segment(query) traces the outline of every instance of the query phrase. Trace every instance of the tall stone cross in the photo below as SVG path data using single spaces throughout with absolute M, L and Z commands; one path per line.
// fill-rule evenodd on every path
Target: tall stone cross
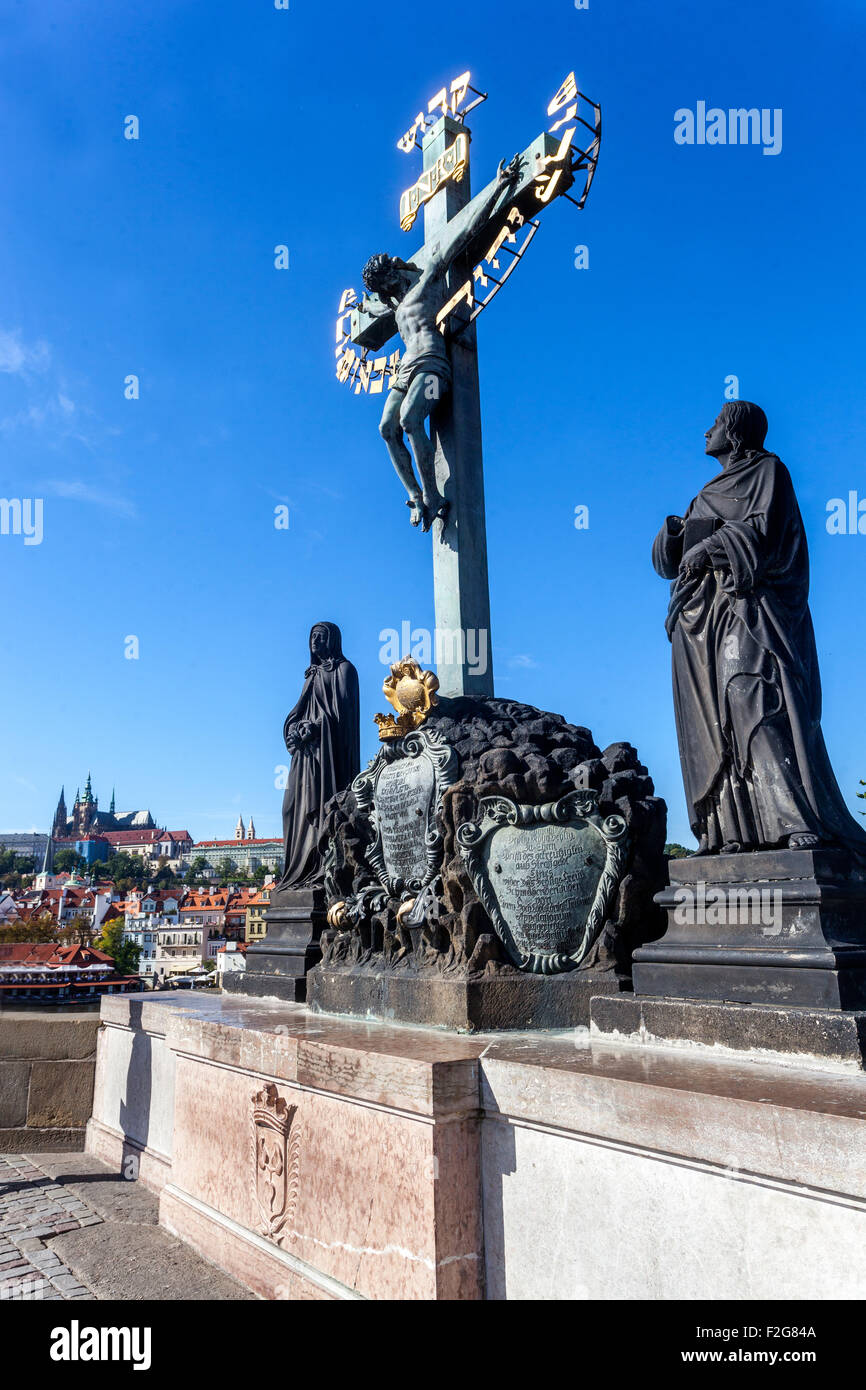
M 396 469 L 409 494 L 413 523 L 432 534 L 436 636 L 435 656 L 442 695 L 488 697 L 494 692 L 484 493 L 481 412 L 475 317 L 504 283 L 538 229 L 537 214 L 555 198 L 569 193 L 579 169 L 584 171 L 582 197 L 570 199 L 582 208 L 594 173 L 600 141 L 600 111 L 579 93 L 572 73 L 547 108 L 555 123 L 472 198 L 469 167 L 470 132 L 458 115 L 442 114 L 422 136 L 422 177 L 401 196 L 400 225 L 408 231 L 423 206 L 424 245 L 407 261 L 384 254 L 370 258 L 363 277 L 370 293 L 353 305 L 344 294 L 337 326 L 338 377 L 374 394 L 389 388 L 381 429 Z M 370 360 L 368 353 L 381 349 L 397 331 L 403 337 L 407 352 Z M 592 120 L 581 115 L 581 104 L 588 105 Z M 341 339 L 341 322 L 348 317 L 349 327 Z

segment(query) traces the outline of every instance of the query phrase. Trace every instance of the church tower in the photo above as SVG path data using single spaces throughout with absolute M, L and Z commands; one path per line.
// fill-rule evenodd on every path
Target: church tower
M 68 817 L 64 793 L 66 788 L 62 787 L 54 817 L 51 836 L 62 837 L 66 835 Z
M 256 833 L 252 816 L 247 828 L 246 837 L 247 840 L 256 840 Z
M 235 840 L 242 841 L 245 837 L 245 829 L 243 820 L 240 814 L 238 820 L 235 830 Z
M 93 797 L 90 771 L 88 771 L 84 794 L 80 806 L 79 820 L 80 824 L 80 833 L 84 835 L 89 833 L 98 802 Z
M 34 887 L 38 890 L 43 890 L 51 886 L 54 881 L 54 841 L 55 827 L 52 827 L 47 839 L 41 871 L 35 876 Z M 64 807 L 64 816 L 63 829 L 61 833 L 65 833 L 65 805 Z M 55 826 L 60 808 L 59 804 L 55 819 Z M 61 792 L 61 804 L 64 796 Z

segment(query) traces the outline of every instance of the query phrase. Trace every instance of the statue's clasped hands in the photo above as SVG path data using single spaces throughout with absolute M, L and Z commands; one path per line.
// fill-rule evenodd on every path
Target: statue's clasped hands
M 693 546 L 683 555 L 681 568 L 690 574 L 698 574 L 708 566 L 709 560 L 708 549 L 703 541 Z
M 287 731 L 286 738 L 287 749 L 293 752 L 312 742 L 316 725 L 310 720 L 300 720 Z

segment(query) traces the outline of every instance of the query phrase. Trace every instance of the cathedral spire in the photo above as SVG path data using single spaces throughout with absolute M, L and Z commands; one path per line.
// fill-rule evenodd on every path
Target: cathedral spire
M 109 812 L 112 816 L 115 815 L 115 789 L 113 785 L 112 790 L 112 794 Z
M 238 821 L 235 830 L 235 839 L 241 841 L 245 839 L 245 829 L 242 815 L 239 815 Z
M 47 875 L 53 874 L 54 862 L 54 847 L 53 828 L 49 833 L 46 845 L 41 872 Z

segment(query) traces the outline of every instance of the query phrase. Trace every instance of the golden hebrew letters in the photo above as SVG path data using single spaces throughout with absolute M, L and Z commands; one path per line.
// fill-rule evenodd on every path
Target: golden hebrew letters
M 550 117 L 568 103 L 574 101 L 579 95 L 573 70 L 564 81 L 547 108 L 547 113 Z
M 428 125 L 433 125 L 441 116 L 450 115 L 457 120 L 463 113 L 462 105 L 470 88 L 470 80 L 471 72 L 467 70 L 452 81 L 449 88 L 443 87 L 428 101 L 426 117 L 422 111 L 418 113 L 412 125 L 397 142 L 398 148 L 407 153 L 417 146 L 419 133 L 423 137 Z M 471 106 L 478 104 L 474 101 Z
M 471 310 L 474 303 L 474 297 L 471 280 L 467 280 L 437 314 L 436 323 L 440 330 L 444 332 L 444 322 L 464 299 Z
M 429 170 L 424 171 L 415 184 L 400 196 L 400 225 L 402 230 L 407 231 L 411 228 L 420 209 L 449 178 L 459 183 L 467 166 L 469 149 L 468 138 L 465 133 L 460 133 Z
M 539 161 L 538 172 L 536 180 L 536 197 L 540 203 L 546 203 L 550 200 L 561 177 L 563 170 L 561 166 L 552 173 L 543 172 L 547 165 L 557 165 L 564 166 L 576 128 L 575 126 L 563 133 L 556 155 L 548 156 Z

